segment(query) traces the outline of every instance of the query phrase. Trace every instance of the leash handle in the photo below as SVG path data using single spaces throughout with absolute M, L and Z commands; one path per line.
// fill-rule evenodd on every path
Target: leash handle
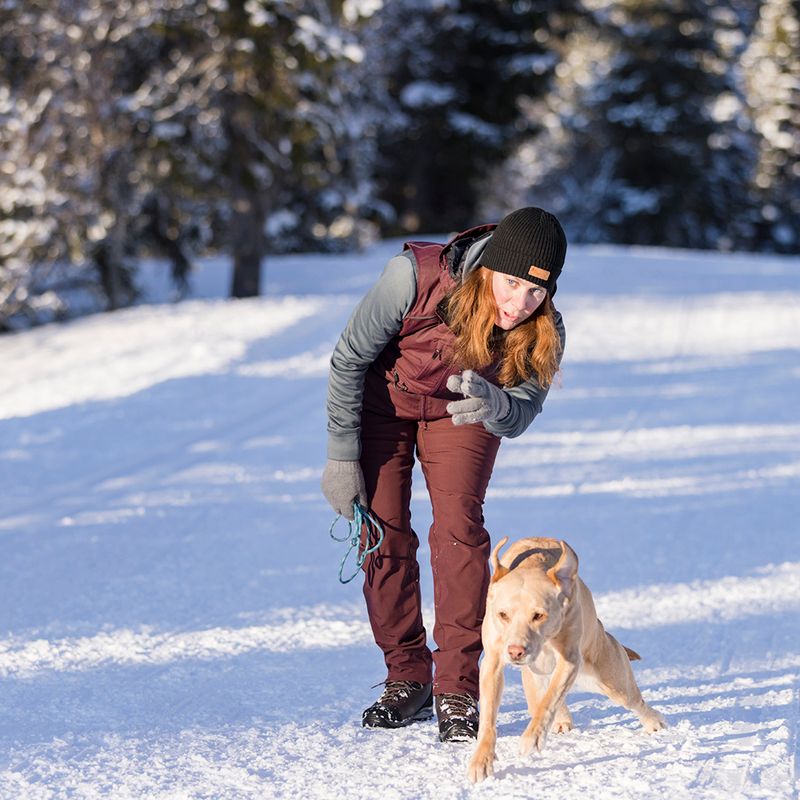
M 376 551 L 385 539 L 383 529 L 376 517 L 371 514 L 369 510 L 356 501 L 353 502 L 354 518 L 349 523 L 348 531 L 343 537 L 339 537 L 334 534 L 334 528 L 341 518 L 341 514 L 337 515 L 329 529 L 329 534 L 332 539 L 339 542 L 349 541 L 350 545 L 341 561 L 338 574 L 340 583 L 345 584 L 353 580 L 360 571 L 362 566 L 368 555 Z M 356 552 L 356 569 L 349 578 L 343 578 L 344 565 L 354 548 Z M 366 529 L 365 544 L 362 551 L 361 547 L 361 532 L 362 526 Z M 374 537 L 375 543 L 370 543 Z

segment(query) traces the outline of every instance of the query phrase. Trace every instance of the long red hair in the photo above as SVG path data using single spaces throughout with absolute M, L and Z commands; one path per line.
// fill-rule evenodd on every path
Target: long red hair
M 515 386 L 534 376 L 542 387 L 549 387 L 559 369 L 561 342 L 554 320 L 554 307 L 549 295 L 529 318 L 503 335 L 499 335 L 495 328 L 497 308 L 492 287 L 491 270 L 481 266 L 473 271 L 461 285 L 449 295 L 448 304 L 449 326 L 457 338 L 452 359 L 459 369 L 480 369 L 490 365 L 499 351 L 500 356 L 499 381 L 503 386 Z

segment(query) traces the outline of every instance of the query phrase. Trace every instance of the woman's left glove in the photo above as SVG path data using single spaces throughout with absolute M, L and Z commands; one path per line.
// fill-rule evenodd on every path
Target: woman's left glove
M 340 461 L 329 459 L 324 470 L 321 483 L 323 493 L 335 512 L 348 520 L 354 520 L 353 504 L 356 499 L 364 507 L 367 503 L 367 496 L 363 474 L 359 461 Z
M 496 422 L 507 416 L 510 410 L 510 401 L 506 393 L 471 370 L 465 370 L 459 375 L 453 375 L 448 378 L 447 387 L 449 391 L 464 394 L 467 399 L 449 402 L 445 409 L 452 415 L 453 424 L 457 425 L 481 422 Z

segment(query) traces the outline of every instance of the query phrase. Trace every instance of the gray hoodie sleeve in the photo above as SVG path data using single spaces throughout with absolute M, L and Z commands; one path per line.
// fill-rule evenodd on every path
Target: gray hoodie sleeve
M 367 370 L 380 354 L 385 346 L 402 327 L 403 319 L 416 300 L 416 276 L 414 262 L 405 255 L 399 255 L 389 261 L 378 281 L 356 307 L 338 341 L 331 359 L 328 389 L 327 411 L 328 419 L 328 458 L 340 461 L 358 460 L 360 456 L 360 419 L 365 375 Z
M 533 377 L 518 386 L 504 389 L 510 400 L 510 410 L 507 416 L 497 422 L 492 423 L 484 422 L 485 428 L 497 436 L 513 438 L 522 434 L 530 425 L 534 419 L 542 410 L 543 404 L 550 388 L 542 388 L 536 379 Z M 561 341 L 563 354 L 566 336 L 562 317 L 559 311 L 555 311 L 555 322 Z

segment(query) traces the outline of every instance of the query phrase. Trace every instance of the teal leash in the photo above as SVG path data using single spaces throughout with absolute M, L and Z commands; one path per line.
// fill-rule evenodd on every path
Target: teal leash
M 336 541 L 341 542 L 349 541 L 350 545 L 341 561 L 339 569 L 339 581 L 343 584 L 350 582 L 358 575 L 368 555 L 376 551 L 384 540 L 383 528 L 375 517 L 366 508 L 356 501 L 353 502 L 354 519 L 349 522 L 348 534 L 340 538 L 334 534 L 334 529 L 342 515 L 337 515 L 330 527 L 329 532 L 330 537 Z M 354 548 L 356 552 L 356 569 L 348 579 L 343 578 L 344 565 Z M 365 545 L 363 551 L 361 547 L 361 526 L 365 527 Z M 377 539 L 374 544 L 370 544 L 373 538 Z

